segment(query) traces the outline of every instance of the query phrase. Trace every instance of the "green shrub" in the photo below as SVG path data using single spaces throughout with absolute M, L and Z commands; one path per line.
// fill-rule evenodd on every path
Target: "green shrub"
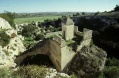
M 110 67 L 106 67 L 103 72 L 104 77 L 107 78 L 119 78 L 119 67 L 117 66 L 108 66 Z
M 10 72 L 5 69 L 0 69 L 0 78 L 7 78 L 8 77 Z
M 45 38 L 44 34 L 38 34 L 35 38 L 35 40 L 43 40 Z
M 106 66 L 119 66 L 119 60 L 113 57 L 114 58 L 108 58 L 106 62 Z
M 16 71 L 15 71 L 13 75 L 20 76 L 22 76 L 22 78 L 45 78 L 45 76 L 47 72 L 45 68 L 45 66 L 40 66 L 32 65 L 28 65 L 30 66 L 25 66 L 21 67 Z
M 73 74 L 69 76 L 72 78 L 81 78 L 79 77 L 78 77 Z
M 31 37 L 25 37 L 24 41 L 23 42 L 23 43 L 26 48 L 27 49 L 28 49 L 34 45 L 35 44 L 35 40 Z
M 9 34 L 8 36 L 5 31 L 6 30 L 0 30 L 0 45 L 2 45 L 2 47 L 7 46 L 5 45 L 9 44 L 10 40 Z
M 39 66 L 32 65 L 28 66 L 25 66 L 21 67 L 16 71 L 8 70 L 4 68 L 0 69 L 0 78 L 45 78 L 46 72 L 47 72 L 45 68 L 45 66 Z
M 1 68 L 0 71 L 0 78 L 22 78 L 22 76 L 16 75 L 14 75 L 12 70 L 4 69 L 6 68 Z
M 119 60 L 113 57 L 114 58 L 108 58 L 106 62 L 106 65 L 104 69 L 101 73 L 99 77 L 97 78 L 119 78 Z
M 28 26 L 23 26 L 22 35 L 26 37 L 33 37 L 35 35 L 37 28 L 36 26 L 30 25 L 26 25 Z

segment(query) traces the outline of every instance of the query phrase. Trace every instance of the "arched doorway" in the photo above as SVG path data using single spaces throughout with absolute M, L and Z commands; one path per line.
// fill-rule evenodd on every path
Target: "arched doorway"
M 38 66 L 44 65 L 48 67 L 55 67 L 49 57 L 49 56 L 42 54 L 36 54 L 38 55 L 27 56 L 20 64 L 20 66 L 33 65 L 40 65 Z

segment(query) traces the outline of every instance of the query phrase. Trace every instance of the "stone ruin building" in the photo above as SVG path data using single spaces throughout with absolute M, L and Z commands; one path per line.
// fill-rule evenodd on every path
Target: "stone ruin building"
M 70 62 L 77 52 L 81 52 L 80 51 L 83 46 L 90 46 L 90 45 L 92 38 L 92 30 L 86 29 L 83 30 L 83 32 L 78 31 L 78 27 L 76 26 L 74 26 L 74 21 L 73 23 L 72 19 L 68 18 L 66 20 L 62 22 L 62 35 L 56 34 L 54 34 L 54 38 L 52 39 L 46 39 L 42 41 L 41 41 L 35 45 L 31 48 L 22 53 L 17 57 L 15 61 L 16 61 L 17 65 L 20 65 L 25 58 L 29 56 L 40 54 L 46 55 L 49 56 L 50 59 L 54 66 L 56 67 L 57 71 L 58 71 L 62 72 L 66 70 L 66 68 Z M 75 37 L 76 41 L 74 39 Z M 81 39 L 78 39 L 79 38 Z

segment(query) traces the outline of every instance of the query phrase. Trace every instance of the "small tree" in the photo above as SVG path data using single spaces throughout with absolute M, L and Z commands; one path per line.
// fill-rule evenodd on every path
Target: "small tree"
M 82 12 L 82 15 L 85 15 L 85 12 Z
M 32 37 L 35 35 L 36 31 L 38 28 L 37 27 L 32 25 L 27 25 L 29 26 L 23 26 L 22 35 L 27 37 L 31 36 Z
M 5 45 L 9 44 L 10 40 L 9 34 L 8 36 L 5 31 L 6 30 L 0 30 L 0 45 L 2 45 L 2 47 L 7 46 Z
M 35 38 L 35 40 L 43 40 L 45 38 L 44 34 L 38 34 Z
M 76 15 L 77 16 L 81 15 L 77 12 Z
M 115 5 L 117 6 L 114 8 L 114 11 L 119 11 L 119 5 Z

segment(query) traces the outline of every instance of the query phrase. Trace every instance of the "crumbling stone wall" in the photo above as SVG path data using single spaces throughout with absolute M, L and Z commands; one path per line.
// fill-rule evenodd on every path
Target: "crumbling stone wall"
M 62 35 L 63 39 L 68 40 L 72 39 L 74 36 L 74 22 L 69 18 L 67 18 L 64 22 L 63 20 L 62 27 Z
M 68 18 L 64 23 L 63 21 L 62 31 L 62 35 L 64 38 L 61 37 L 57 35 L 55 35 L 53 39 L 49 39 L 49 40 L 47 39 L 42 41 L 38 43 L 32 48 L 21 54 L 16 60 L 16 61 L 18 65 L 21 61 L 22 63 L 22 60 L 28 56 L 33 55 L 40 54 L 44 54 L 49 56 L 52 62 L 56 67 L 57 70 L 60 71 L 65 71 L 65 69 L 70 62 L 77 52 L 81 50 L 83 46 L 89 46 L 92 38 L 92 31 L 87 29 L 84 29 L 83 33 L 79 32 L 75 26 L 75 31 L 74 28 L 74 24 L 72 20 Z M 72 50 L 72 47 L 68 47 L 66 44 L 66 40 L 69 40 L 73 38 L 74 36 L 74 30 L 76 34 L 80 36 L 83 36 L 83 38 L 80 45 L 78 45 L 76 52 Z
M 86 29 L 84 28 L 82 35 L 79 35 L 82 33 L 78 34 L 76 32 L 77 35 L 82 36 L 83 36 L 83 40 L 81 42 L 79 46 L 78 44 L 77 51 L 81 51 L 79 50 L 84 46 L 90 46 L 90 44 L 92 40 L 92 30 Z

